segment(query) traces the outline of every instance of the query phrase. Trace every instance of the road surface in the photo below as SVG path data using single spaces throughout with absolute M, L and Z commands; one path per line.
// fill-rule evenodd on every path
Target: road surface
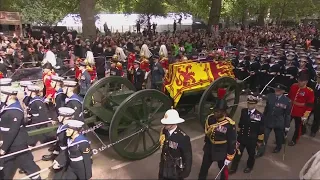
M 296 146 L 292 147 L 287 147 L 286 152 L 286 157 L 284 161 L 282 159 L 282 152 L 278 154 L 273 154 L 272 151 L 275 145 L 272 143 L 275 135 L 271 134 L 266 154 L 257 160 L 253 170 L 249 175 L 242 172 L 246 165 L 247 153 L 245 152 L 239 165 L 238 172 L 235 174 L 230 176 L 230 179 L 298 179 L 300 170 L 308 159 L 320 149 L 320 135 L 314 138 L 304 135 Z M 129 161 L 121 158 L 111 148 L 94 156 L 93 171 L 93 175 L 92 179 L 156 179 L 158 175 L 158 168 L 160 156 L 160 151 L 158 151 L 152 155 L 142 160 L 136 161 Z M 181 124 L 181 128 L 190 136 L 192 142 L 193 156 L 193 162 L 191 174 L 187 179 L 197 179 L 201 164 L 203 152 L 202 149 L 204 142 L 203 130 L 194 113 L 190 112 L 185 118 L 187 122 Z M 47 148 L 43 148 L 38 150 L 33 151 L 35 162 L 43 169 L 49 167 L 52 162 L 45 162 L 41 161 L 41 156 L 48 153 Z M 208 179 L 214 179 L 218 172 L 218 168 L 216 163 L 214 163 L 209 172 Z M 101 146 L 101 143 L 91 134 L 89 135 L 93 148 L 97 148 Z M 234 120 L 238 121 L 239 117 L 240 109 L 246 105 L 243 104 L 238 107 Z M 288 137 L 292 138 L 294 124 L 291 122 L 291 129 Z M 45 172 L 41 173 L 42 178 L 47 178 L 49 174 L 49 170 Z M 258 110 L 263 111 L 264 104 L 260 102 Z M 99 136 L 108 144 L 108 136 Z M 21 178 L 25 176 L 16 172 L 15 178 Z M 247 97 L 241 97 L 241 101 L 245 101 Z

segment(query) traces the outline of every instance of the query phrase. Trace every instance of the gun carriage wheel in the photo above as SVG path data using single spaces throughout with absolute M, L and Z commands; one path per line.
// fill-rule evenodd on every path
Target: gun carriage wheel
M 97 132 L 104 133 L 102 134 L 107 134 L 112 117 L 114 112 L 121 103 L 126 98 L 135 92 L 135 88 L 130 81 L 124 78 L 120 77 L 106 77 L 99 80 L 92 85 L 86 94 L 84 98 L 83 105 L 83 110 L 85 118 L 89 118 L 94 116 L 96 117 L 96 121 L 87 125 L 92 126 L 100 122 L 104 122 L 104 126 L 100 127 Z
M 198 112 L 198 117 L 200 121 L 200 123 L 204 126 L 207 116 L 212 113 L 212 107 L 214 110 L 214 106 L 216 102 L 217 98 L 217 92 L 219 88 L 225 88 L 227 92 L 224 98 L 226 99 L 228 103 L 228 107 L 229 107 L 227 111 L 228 115 L 232 118 L 234 115 L 237 109 L 240 98 L 240 88 L 236 80 L 231 77 L 221 77 L 219 78 L 213 82 L 211 84 L 205 91 L 202 96 L 199 103 Z
M 160 131 L 162 127 L 160 121 L 163 117 L 165 111 L 169 109 L 172 103 L 170 98 L 161 92 L 157 90 L 150 89 L 146 89 L 137 92 L 131 95 L 124 100 L 119 106 L 116 110 L 113 117 L 110 125 L 109 136 L 111 143 L 119 142 L 113 146 L 114 150 L 121 156 L 124 158 L 132 160 L 137 160 L 142 159 L 150 155 L 156 151 L 159 147 L 159 139 Z M 118 141 L 129 136 L 132 135 L 131 137 L 120 142 Z M 134 134 L 139 131 L 141 133 Z M 124 129 L 123 132 L 119 130 Z

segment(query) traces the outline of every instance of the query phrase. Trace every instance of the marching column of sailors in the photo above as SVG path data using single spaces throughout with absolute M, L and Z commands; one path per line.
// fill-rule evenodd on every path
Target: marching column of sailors
M 91 168 L 92 164 L 90 143 L 85 136 L 81 133 L 84 122 L 82 107 L 82 97 L 75 93 L 77 86 L 77 81 L 64 80 L 61 76 L 52 75 L 49 77 L 45 77 L 50 79 L 50 84 L 54 91 L 51 92 L 51 101 L 45 101 L 45 98 L 39 97 L 40 87 L 29 81 L 22 81 L 21 85 L 24 89 L 25 96 L 23 102 L 27 115 L 26 119 L 24 116 L 24 110 L 17 98 L 18 89 L 11 87 L 11 79 L 0 79 L 1 109 L 0 133 L 1 141 L 0 154 L 1 156 L 25 149 L 29 146 L 35 146 L 39 140 L 42 143 L 49 141 L 52 137 L 45 135 L 37 136 L 30 138 L 26 130 L 38 129 L 43 127 L 52 126 L 49 124 L 44 124 L 32 126 L 34 124 L 50 120 L 48 110 L 46 103 L 52 102 L 54 105 L 55 116 L 51 118 L 53 125 L 58 124 L 58 128 L 54 137 L 58 141 L 48 150 L 53 152 L 49 155 L 45 155 L 41 158 L 46 161 L 53 160 L 53 168 L 55 172 L 54 179 L 90 179 L 92 175 Z M 41 169 L 35 163 L 31 151 L 21 153 L 0 159 L 0 179 L 13 179 L 15 173 L 18 167 L 20 173 L 33 174 Z M 40 174 L 30 177 L 33 179 L 41 179 Z

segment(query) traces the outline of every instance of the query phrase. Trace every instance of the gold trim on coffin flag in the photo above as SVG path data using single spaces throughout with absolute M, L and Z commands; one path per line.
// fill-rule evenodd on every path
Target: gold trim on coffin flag
M 205 88 L 209 86 L 214 79 L 214 78 L 211 71 L 210 64 L 209 62 L 205 63 L 191 62 L 190 63 L 176 64 L 171 64 L 169 67 L 169 73 L 173 72 L 172 73 L 170 78 L 170 75 L 168 75 L 167 79 L 169 83 L 165 86 L 166 89 L 170 94 L 174 101 L 174 106 L 176 106 L 184 92 L 194 90 Z

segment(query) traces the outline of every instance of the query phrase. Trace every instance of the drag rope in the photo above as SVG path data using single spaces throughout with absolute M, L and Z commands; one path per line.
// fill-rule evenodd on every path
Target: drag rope
M 93 154 L 94 155 L 95 155 L 121 142 L 136 135 L 145 130 L 145 128 L 141 128 L 140 130 L 132 134 L 117 141 L 113 143 L 109 143 L 111 144 L 105 145 L 102 141 L 103 145 L 101 148 L 95 149 L 92 150 Z M 29 179 L 29 178 L 39 174 L 47 171 L 51 169 L 52 165 L 46 168 L 31 174 L 20 179 Z M 101 140 L 98 135 L 97 134 L 97 138 L 100 140 Z M 93 130 L 92 132 L 94 132 Z

